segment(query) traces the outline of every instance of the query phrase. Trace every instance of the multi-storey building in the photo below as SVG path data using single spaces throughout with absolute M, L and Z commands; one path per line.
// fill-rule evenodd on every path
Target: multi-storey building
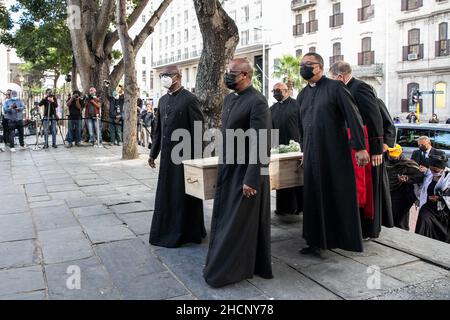
M 356 76 L 372 84 L 387 104 L 392 114 L 409 112 L 408 96 L 413 89 L 418 88 L 423 91 L 435 90 L 445 92 L 435 97 L 436 112 L 442 118 L 450 116 L 450 97 L 446 91 L 450 80 L 450 52 L 448 33 L 448 25 L 450 18 L 450 2 L 446 0 L 397 0 L 393 1 L 377 0 L 357 0 L 353 1 L 335 0 L 291 0 L 294 23 L 292 33 L 294 39 L 296 54 L 301 55 L 307 52 L 318 52 L 325 58 L 326 69 L 335 61 L 344 60 L 352 64 Z M 423 112 L 426 117 L 431 117 L 433 101 L 432 95 L 424 95 L 421 102 Z

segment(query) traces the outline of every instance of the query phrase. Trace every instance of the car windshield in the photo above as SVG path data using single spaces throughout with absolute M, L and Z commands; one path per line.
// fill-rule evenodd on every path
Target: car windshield
M 403 147 L 412 147 L 417 148 L 418 146 L 418 139 L 422 136 L 427 136 L 431 138 L 431 139 L 435 138 L 430 136 L 430 130 L 426 129 L 414 129 L 404 128 L 400 128 L 398 129 L 397 138 L 397 143 Z
M 435 132 L 434 143 L 434 147 L 438 149 L 445 150 L 450 150 L 450 132 L 446 131 L 437 131 Z

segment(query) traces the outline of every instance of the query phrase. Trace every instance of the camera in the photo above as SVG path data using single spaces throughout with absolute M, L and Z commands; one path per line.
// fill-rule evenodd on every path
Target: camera
M 105 87 L 109 87 L 110 85 L 110 81 L 108 80 L 104 80 L 104 83 Z

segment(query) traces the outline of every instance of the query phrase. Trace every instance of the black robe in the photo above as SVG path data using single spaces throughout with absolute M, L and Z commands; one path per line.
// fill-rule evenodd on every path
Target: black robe
M 282 102 L 279 102 L 273 105 L 270 110 L 271 112 L 273 129 L 279 129 L 279 144 L 288 145 L 291 139 L 297 142 L 300 142 L 299 121 L 299 109 L 295 99 L 289 98 Z M 298 214 L 303 211 L 303 187 L 298 187 L 276 191 L 276 214 Z M 274 145 L 274 147 L 278 147 L 278 145 Z
M 383 118 L 380 102 L 371 86 L 360 80 L 352 78 L 347 85 L 358 106 L 363 122 L 367 126 L 370 156 L 383 154 L 384 148 L 384 125 L 385 121 Z M 382 225 L 389 228 L 394 227 L 393 217 L 389 191 L 389 187 L 387 180 L 386 166 L 383 162 L 380 166 L 372 168 L 373 201 L 374 205 L 374 219 L 368 218 L 361 211 L 361 220 L 363 237 L 378 238 L 380 234 Z M 388 199 L 382 199 L 388 197 Z
M 172 132 L 177 129 L 187 129 L 194 138 L 194 121 L 203 121 L 203 117 L 198 100 L 192 93 L 183 88 L 171 95 L 167 94 L 160 99 L 155 122 L 156 124 L 153 143 L 150 155 L 155 160 L 161 152 L 159 177 L 155 201 L 155 206 L 150 235 L 150 244 L 170 248 L 175 248 L 187 243 L 200 243 L 206 235 L 203 212 L 203 201 L 185 194 L 184 179 L 184 168 L 182 164 L 174 164 L 171 158 L 171 151 L 179 141 L 171 141 Z M 182 155 L 186 158 L 194 159 L 193 151 L 191 155 Z M 193 138 L 191 144 L 191 151 L 193 149 Z
M 205 281 L 212 287 L 220 287 L 250 278 L 255 274 L 265 278 L 272 278 L 270 239 L 270 183 L 268 175 L 261 175 L 261 169 L 267 169 L 267 165 L 262 163 L 258 152 L 258 164 L 249 164 L 249 153 L 258 151 L 253 148 L 259 144 L 254 143 L 250 145 L 247 140 L 245 147 L 245 164 L 237 164 L 238 153 L 234 145 L 234 164 L 230 164 L 230 156 L 226 147 L 220 157 L 220 164 L 218 170 L 218 179 L 211 226 L 211 236 L 204 274 Z M 241 93 L 228 95 L 225 99 L 222 117 L 222 131 L 225 147 L 227 144 L 225 129 L 235 130 L 240 129 L 246 131 L 251 128 L 256 130 L 263 129 L 271 130 L 270 116 L 267 99 L 251 86 Z M 245 184 L 257 190 L 257 195 L 251 198 L 246 198 L 243 194 L 243 184 Z M 268 140 L 266 153 L 268 158 L 270 150 L 270 140 Z
M 450 210 L 446 205 L 442 211 L 438 210 L 437 202 L 431 202 L 429 199 L 426 204 L 422 206 L 419 212 L 415 233 L 440 241 L 450 243 Z M 438 181 L 433 181 L 429 186 L 427 192 L 428 196 L 435 196 L 435 188 Z M 448 196 L 448 190 L 444 190 L 447 196 Z
M 414 203 L 417 199 L 414 193 L 414 184 L 423 182 L 424 174 L 420 172 L 419 167 L 416 162 L 406 159 L 403 157 L 398 160 L 386 160 L 386 165 L 389 181 L 391 195 L 393 218 L 395 227 L 397 227 L 409 231 L 409 216 L 410 210 Z M 398 177 L 403 175 L 409 178 L 408 182 L 404 183 L 399 181 Z
M 349 145 L 347 126 L 351 129 L 352 134 L 351 147 L 355 150 L 362 150 L 366 149 L 362 119 L 353 98 L 343 83 L 323 77 L 314 87 L 307 85 L 298 96 L 297 101 L 300 107 L 301 143 L 304 154 L 304 203 L 303 236 L 309 246 L 315 246 L 325 249 L 339 248 L 350 251 L 363 252 L 363 245 L 355 176 Z

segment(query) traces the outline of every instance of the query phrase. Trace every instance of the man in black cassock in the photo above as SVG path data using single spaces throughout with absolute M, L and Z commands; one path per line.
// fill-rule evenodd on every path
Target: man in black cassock
M 355 176 L 349 145 L 347 124 L 352 134 L 350 145 L 356 152 L 356 160 L 358 165 L 362 167 L 368 164 L 370 159 L 366 149 L 362 120 L 355 102 L 350 93 L 342 82 L 329 79 L 324 76 L 324 62 L 322 57 L 315 53 L 308 53 L 303 57 L 301 65 L 301 75 L 309 83 L 300 93 L 297 99 L 300 110 L 300 128 L 302 149 L 304 153 L 304 195 L 303 236 L 309 246 L 299 251 L 303 254 L 311 254 L 320 249 L 327 249 L 340 248 L 348 251 L 363 252 L 361 225 L 358 206 Z
M 283 83 L 277 83 L 274 87 L 273 92 L 274 98 L 278 101 L 270 109 L 271 113 L 273 129 L 279 129 L 279 145 L 289 145 L 291 140 L 298 142 L 300 141 L 299 122 L 299 109 L 295 100 L 289 96 L 289 91 L 287 85 Z M 284 215 L 299 215 L 303 210 L 303 187 L 298 187 L 276 191 L 276 214 L 281 216 Z M 278 145 L 273 146 L 278 148 Z
M 191 135 L 191 155 L 181 155 L 189 160 L 194 158 L 193 150 L 194 132 L 194 121 L 203 122 L 203 117 L 199 104 L 198 99 L 181 85 L 181 73 L 177 67 L 169 66 L 164 69 L 160 76 L 162 86 L 168 89 L 168 93 L 161 98 L 156 116 L 156 125 L 153 142 L 148 163 L 151 167 L 155 169 L 155 160 L 161 152 L 159 175 L 155 201 L 155 207 L 150 234 L 150 241 L 152 245 L 170 248 L 175 248 L 187 243 L 201 243 L 206 236 L 204 221 L 202 200 L 190 196 L 185 194 L 184 179 L 184 169 L 183 164 L 174 162 L 171 157 L 172 149 L 180 142 L 171 140 L 172 133 L 178 129 L 187 130 Z
M 253 73 L 252 63 L 245 59 L 235 59 L 229 65 L 225 75 L 225 82 L 228 88 L 235 92 L 225 97 L 222 118 L 223 151 L 219 159 L 218 178 L 211 227 L 211 236 L 204 274 L 205 281 L 212 287 L 220 287 L 250 278 L 255 274 L 266 279 L 272 278 L 270 239 L 270 183 L 268 173 L 270 146 L 270 135 L 267 131 L 271 129 L 270 114 L 267 101 L 251 84 Z M 266 136 L 267 140 L 265 147 L 258 136 L 257 141 L 247 139 L 238 151 L 236 140 L 233 136 L 227 137 L 227 133 L 236 134 L 240 130 L 247 132 L 256 132 Z M 267 155 L 266 162 L 260 154 Z
M 380 101 L 376 95 L 374 89 L 366 83 L 353 77 L 352 73 L 352 69 L 349 63 L 343 61 L 339 61 L 331 66 L 330 71 L 333 79 L 341 81 L 345 84 L 351 93 L 355 100 L 361 115 L 363 122 L 367 129 L 369 146 L 368 148 L 371 159 L 372 171 L 371 169 L 372 190 L 370 202 L 374 204 L 371 209 L 361 210 L 361 221 L 363 238 L 378 238 L 380 234 L 382 225 L 389 228 L 393 228 L 394 224 L 389 191 L 389 187 L 383 153 L 384 153 L 384 121 L 380 105 Z M 383 201 L 383 197 L 389 198 Z

